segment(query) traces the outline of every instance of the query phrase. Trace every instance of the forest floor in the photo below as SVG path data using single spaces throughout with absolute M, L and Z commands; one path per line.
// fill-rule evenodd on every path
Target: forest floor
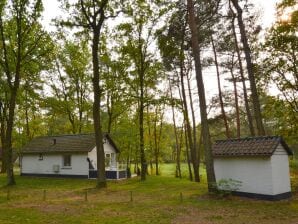
M 95 180 L 20 177 L 16 175 L 17 185 L 9 188 L 5 187 L 5 175 L 0 175 L 0 223 L 60 223 L 67 223 L 71 224 L 80 223 L 152 223 L 193 223 L 206 224 L 213 223 L 254 224 L 258 223 L 271 224 L 278 223 L 283 224 L 287 223 L 298 224 L 298 172 L 292 174 L 292 184 L 293 196 L 290 200 L 286 200 L 274 202 L 249 199 L 231 196 L 223 197 L 216 195 L 208 195 L 206 181 L 203 174 L 202 183 L 191 182 L 185 178 L 179 179 L 174 177 L 174 164 L 165 164 L 162 168 L 163 173 L 159 176 L 149 176 L 145 182 L 140 182 L 138 177 L 126 180 L 116 181 L 109 181 L 107 189 L 99 190 L 94 189 Z

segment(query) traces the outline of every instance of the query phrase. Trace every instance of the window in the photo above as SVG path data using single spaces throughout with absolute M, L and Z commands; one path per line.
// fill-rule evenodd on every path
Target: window
M 115 163 L 116 161 L 116 154 L 115 153 L 111 153 L 111 163 Z
M 110 165 L 110 154 L 105 154 L 105 167 L 109 167 Z
M 71 155 L 64 155 L 63 158 L 63 166 L 66 167 L 70 167 L 71 165 Z
M 43 160 L 43 155 L 41 154 L 39 154 L 39 160 Z

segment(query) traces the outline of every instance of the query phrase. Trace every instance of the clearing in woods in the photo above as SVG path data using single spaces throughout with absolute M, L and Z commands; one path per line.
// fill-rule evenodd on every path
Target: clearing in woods
M 298 185 L 296 173 L 292 172 L 293 196 L 291 200 L 275 202 L 247 199 L 230 196 L 224 198 L 214 195 L 208 195 L 204 175 L 202 183 L 191 182 L 185 178 L 180 179 L 174 178 L 174 164 L 167 164 L 162 167 L 162 176 L 149 176 L 147 181 L 141 183 L 138 178 L 112 182 L 108 182 L 108 188 L 103 190 L 94 190 L 95 180 L 62 179 L 54 178 L 33 178 L 16 176 L 17 185 L 9 188 L 4 187 L 6 175 L 0 174 L 0 223 L 73 223 L 173 223 L 198 223 L 202 224 L 217 223 L 244 223 L 248 224 L 263 223 L 273 224 L 298 223 L 298 195 L 296 191 Z

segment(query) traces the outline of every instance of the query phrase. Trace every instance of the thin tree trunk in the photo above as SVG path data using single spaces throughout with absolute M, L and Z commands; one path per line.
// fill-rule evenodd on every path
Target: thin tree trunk
M 234 62 L 234 54 L 232 57 L 232 63 L 231 61 L 232 65 L 231 66 L 230 71 L 232 78 L 233 85 L 234 91 L 235 104 L 236 114 L 236 122 L 237 138 L 240 138 L 241 134 L 240 127 L 240 115 L 239 110 L 238 95 L 237 84 L 236 80 L 233 69 L 234 70 L 233 66 Z
M 147 166 L 145 154 L 144 145 L 144 76 L 143 72 L 140 72 L 139 76 L 140 84 L 140 96 L 139 115 L 139 126 L 140 144 L 140 151 L 141 169 L 141 179 L 142 181 L 146 180 L 146 176 Z
M 189 148 L 187 134 L 186 128 L 185 130 L 184 128 L 185 140 L 186 156 L 187 160 L 189 175 L 190 182 L 191 181 L 193 181 L 193 176 L 192 171 L 190 158 L 189 153 Z
M 191 87 L 190 83 L 189 72 L 187 72 L 187 80 L 189 96 L 191 112 L 192 117 L 193 129 L 193 143 L 194 151 L 196 152 L 197 156 L 198 176 L 200 176 L 200 153 L 198 144 L 197 139 L 197 135 L 196 122 L 194 109 L 193 105 L 192 94 Z M 192 177 L 191 175 L 191 179 L 192 181 Z M 189 156 L 188 153 L 187 156 Z
M 175 140 L 176 150 L 176 177 L 181 177 L 181 173 L 180 160 L 177 155 L 178 155 L 178 151 L 180 151 L 179 146 L 178 134 L 177 129 L 175 115 L 174 107 L 174 103 L 172 91 L 172 88 L 171 83 L 169 78 L 169 85 L 170 91 L 171 103 L 172 117 L 174 129 Z
M 155 155 L 156 169 L 156 175 L 159 175 L 159 163 L 160 147 L 161 138 L 162 134 L 163 124 L 164 108 L 162 114 L 161 112 L 160 121 L 161 119 L 160 123 L 159 134 L 157 139 L 158 139 L 156 147 Z
M 223 98 L 222 94 L 221 85 L 219 69 L 217 57 L 217 54 L 214 43 L 213 37 L 211 34 L 211 40 L 212 46 L 214 57 L 214 62 L 216 67 L 217 81 L 218 86 L 219 98 L 221 110 L 222 115 L 225 127 L 226 138 L 230 138 L 231 137 L 228 123 L 227 118 L 224 107 Z
M 149 144 L 149 148 L 151 156 L 153 153 L 152 141 L 151 136 L 151 129 L 150 122 L 149 109 L 149 105 L 145 108 L 147 108 L 147 120 L 148 132 L 149 138 L 148 137 Z M 150 164 L 151 174 L 153 173 L 153 167 L 152 160 L 150 160 Z
M 189 118 L 187 106 L 187 102 L 184 84 L 183 70 L 182 67 L 180 73 L 180 75 L 181 91 L 183 106 L 184 104 L 183 112 L 185 123 L 185 128 L 186 128 L 189 145 L 191 156 L 191 160 L 193 165 L 194 177 L 195 182 L 200 182 L 200 178 L 199 176 L 198 169 L 197 154 L 195 150 L 193 145 L 192 132 L 190 123 Z
M 232 27 L 234 39 L 235 41 L 235 47 L 237 54 L 239 64 L 239 68 L 242 82 L 244 99 L 246 112 L 247 117 L 248 121 L 249 128 L 251 136 L 255 136 L 255 132 L 253 122 L 253 120 L 250 109 L 249 104 L 247 92 L 247 88 L 246 86 L 244 72 L 242 62 L 241 55 L 237 38 L 235 26 L 234 22 L 236 15 L 233 13 Z
M 157 117 L 158 111 L 157 113 L 157 108 L 155 108 L 155 116 L 153 129 L 155 130 L 153 130 L 154 134 L 154 157 L 155 161 L 156 169 L 158 169 L 158 163 L 157 148 Z M 158 175 L 158 170 L 156 170 L 156 175 Z
M 107 94 L 107 107 L 108 119 L 108 123 L 107 132 L 110 133 L 111 133 L 112 119 L 113 114 L 112 111 L 112 105 L 113 107 L 111 97 L 109 91 Z
M 260 104 L 256 85 L 255 77 L 251 56 L 251 51 L 248 42 L 245 29 L 245 26 L 243 22 L 242 14 L 242 10 L 239 4 L 238 0 L 231 0 L 237 12 L 237 18 L 240 32 L 241 36 L 241 40 L 242 42 L 246 60 L 247 66 L 248 75 L 250 83 L 252 98 L 254 113 L 255 118 L 257 127 L 258 135 L 261 136 L 265 135 L 265 130 L 263 125 L 262 116 L 260 108 Z
M 194 3 L 193 0 L 187 0 L 187 8 L 189 15 L 189 25 L 191 32 L 191 41 L 194 58 L 195 64 L 196 73 L 197 85 L 199 96 L 200 107 L 201 121 L 203 138 L 203 142 L 205 151 L 205 157 L 207 177 L 208 188 L 209 192 L 213 192 L 216 188 L 215 184 L 216 182 L 213 164 L 213 158 L 211 148 L 211 142 L 208 123 L 206 101 L 205 92 L 202 73 L 202 69 L 200 55 L 200 50 L 198 40 L 197 27 L 195 17 Z
M 27 92 L 28 85 L 26 81 L 25 88 L 25 101 L 26 99 L 25 106 L 25 118 L 26 130 L 26 134 L 27 140 L 30 140 L 31 139 L 29 123 L 28 105 L 28 90 Z

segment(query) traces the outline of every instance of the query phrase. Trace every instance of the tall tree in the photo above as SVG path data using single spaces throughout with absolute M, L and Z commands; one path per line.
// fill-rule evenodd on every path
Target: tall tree
M 159 36 L 159 46 L 162 56 L 164 65 L 168 71 L 172 71 L 180 82 L 181 96 L 181 101 L 183 105 L 181 107 L 184 118 L 185 124 L 185 128 L 187 135 L 188 145 L 190 149 L 191 155 L 191 159 L 193 167 L 194 173 L 195 181 L 200 182 L 199 169 L 199 165 L 196 140 L 195 121 L 193 118 L 193 127 L 191 127 L 186 92 L 184 81 L 185 77 L 187 77 L 189 72 L 192 65 L 192 60 L 189 60 L 188 57 L 190 53 L 189 38 L 187 35 L 187 14 L 184 9 L 185 5 L 181 3 L 177 3 L 178 8 L 177 8 L 175 13 L 173 13 L 169 21 L 170 25 L 166 30 L 165 34 L 161 33 Z M 191 105 L 190 107 L 193 114 L 193 109 L 192 100 L 191 101 Z
M 241 38 L 241 42 L 242 42 L 247 66 L 247 70 L 250 83 L 252 100 L 254 112 L 258 134 L 259 135 L 265 135 L 265 131 L 262 119 L 262 115 L 261 112 L 259 99 L 256 84 L 255 76 L 251 55 L 251 50 L 249 45 L 242 14 L 243 10 L 239 4 L 239 0 L 231 0 L 232 3 L 237 13 L 237 17 Z
M 101 78 L 100 73 L 99 50 L 101 33 L 104 22 L 110 17 L 114 17 L 115 16 L 114 12 L 115 6 L 112 6 L 109 0 L 78 0 L 74 2 L 66 0 L 62 2 L 64 8 L 69 14 L 69 18 L 66 20 L 61 20 L 59 24 L 73 28 L 75 27 L 83 29 L 83 32 L 89 36 L 91 40 L 92 62 L 92 66 L 93 74 L 92 78 L 93 90 L 93 116 L 94 128 L 97 151 L 97 188 L 106 187 L 105 162 L 105 157 L 103 145 L 103 137 L 101 119 L 101 113 L 100 109 L 101 103 L 101 99 L 103 91 L 100 82 Z
M 71 127 L 69 131 L 74 134 L 82 132 L 83 126 L 87 123 L 86 119 L 89 108 L 89 101 L 91 76 L 90 71 L 90 60 L 91 56 L 88 47 L 87 41 L 83 40 L 75 40 L 71 41 L 60 35 L 60 39 L 64 40 L 57 50 L 55 64 L 52 70 L 46 78 L 50 82 L 48 82 L 53 93 L 53 97 L 48 97 L 46 100 L 46 106 L 51 108 L 51 112 L 58 116 L 67 116 Z M 53 76 L 54 72 L 58 75 Z
M 179 142 L 178 129 L 176 124 L 175 109 L 175 104 L 176 104 L 174 99 L 173 96 L 172 84 L 170 78 L 168 78 L 169 82 L 170 96 L 171 105 L 172 117 L 174 131 L 175 141 L 176 162 L 176 169 L 175 176 L 181 178 L 181 165 L 180 161 L 181 145 Z M 192 176 L 191 175 L 191 180 L 192 180 Z M 191 172 L 189 173 L 191 174 Z
M 211 142 L 208 123 L 206 101 L 204 84 L 203 79 L 201 59 L 201 55 L 200 48 L 198 40 L 198 34 L 196 18 L 195 13 L 194 2 L 191 0 L 187 0 L 187 9 L 189 17 L 188 21 L 191 33 L 191 40 L 193 55 L 195 63 L 197 86 L 199 95 L 200 109 L 201 121 L 203 141 L 205 152 L 205 158 L 207 175 L 208 189 L 210 191 L 215 191 L 215 176 L 213 164 L 213 159 L 211 149 Z
M 298 29 L 298 11 L 297 9 L 298 5 L 297 1 L 288 1 L 284 0 L 277 5 L 278 15 L 278 19 L 274 25 L 270 29 L 266 35 L 265 42 L 261 48 L 261 52 L 264 52 L 266 56 L 265 60 L 262 60 L 261 69 L 264 73 L 261 79 L 265 84 L 271 83 L 275 85 L 279 91 L 280 98 L 285 100 L 288 104 L 291 112 L 297 124 L 298 120 L 298 50 L 298 39 L 297 35 Z
M 214 61 L 216 69 L 217 78 L 217 82 L 219 95 L 218 94 L 219 98 L 220 104 L 222 116 L 224 121 L 226 137 L 229 138 L 231 137 L 228 123 L 226 113 L 224 107 L 223 97 L 222 94 L 220 77 L 219 66 L 217 56 L 217 54 L 213 38 L 212 34 L 211 37 L 211 41 L 214 57 Z
M 234 37 L 235 47 L 235 48 L 237 55 L 239 67 L 239 72 L 241 76 L 241 78 L 243 89 L 243 93 L 245 106 L 246 114 L 248 122 L 250 132 L 251 136 L 255 136 L 255 132 L 253 122 L 253 120 L 249 104 L 249 98 L 247 93 L 246 80 L 244 73 L 243 65 L 242 63 L 241 52 L 239 46 L 236 30 L 235 24 L 236 14 L 231 10 L 229 11 L 231 11 L 232 15 L 231 23 L 233 36 Z M 229 5 L 230 9 L 231 9 L 231 5 L 230 3 Z
M 137 107 L 139 131 L 139 145 L 141 165 L 141 179 L 142 181 L 146 179 L 147 164 L 145 152 L 144 129 L 144 111 L 147 106 L 154 97 L 151 91 L 151 95 L 149 89 L 154 89 L 157 84 L 160 67 L 160 64 L 154 56 L 154 52 L 150 48 L 155 41 L 155 33 L 159 20 L 166 12 L 163 8 L 158 6 L 158 2 L 153 1 L 143 1 L 137 1 L 137 4 L 132 4 L 128 13 L 128 17 L 130 18 L 131 22 L 124 23 L 119 26 L 119 30 L 125 43 L 123 44 L 121 49 L 124 56 L 129 58 L 131 62 L 131 71 L 130 76 L 127 81 L 129 81 L 134 92 L 135 97 L 137 100 Z
M 11 185 L 15 184 L 15 181 L 13 173 L 12 152 L 12 134 L 14 125 L 16 104 L 20 85 L 22 80 L 27 72 L 30 74 L 31 68 L 38 68 L 39 72 L 42 70 L 42 64 L 44 58 L 50 51 L 48 44 L 49 37 L 45 31 L 41 27 L 39 23 L 42 10 L 43 9 L 41 0 L 18 0 L 10 2 L 1 1 L 0 6 L 0 31 L 1 53 L 1 57 L 0 61 L 1 67 L 5 75 L 5 82 L 7 86 L 7 111 L 5 124 L 1 134 L 3 135 L 2 139 L 4 140 L 3 145 L 4 154 L 7 168 L 7 185 Z

